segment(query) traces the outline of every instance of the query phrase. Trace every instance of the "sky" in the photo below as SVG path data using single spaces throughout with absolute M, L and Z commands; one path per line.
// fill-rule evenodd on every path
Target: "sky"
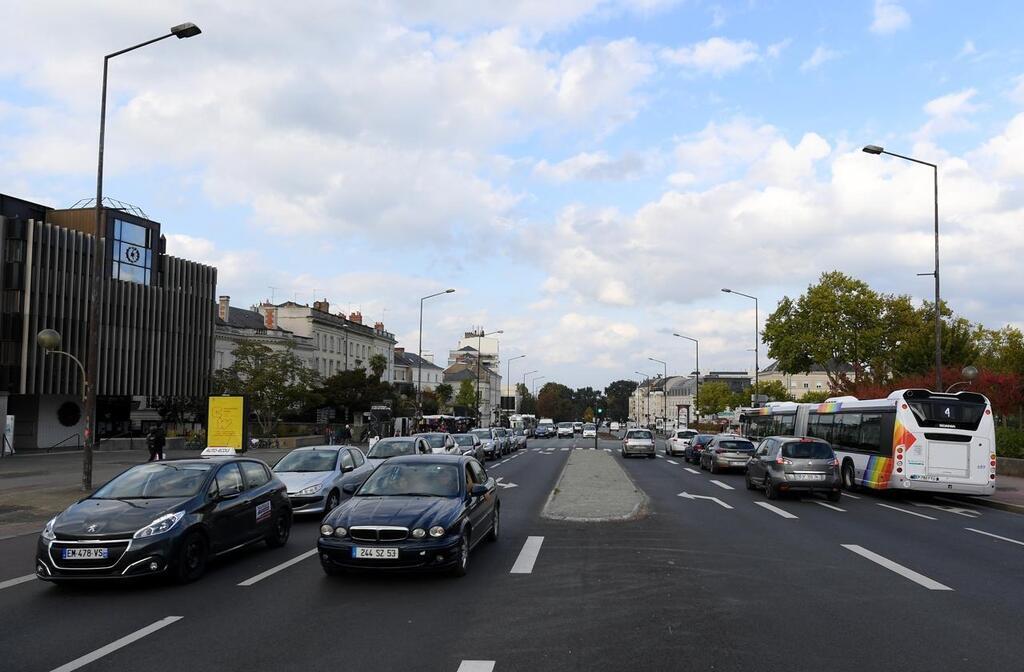
M 169 253 L 218 267 L 218 292 L 242 308 L 264 301 L 329 299 L 333 310 L 360 310 L 368 322 L 383 321 L 409 351 L 417 348 L 419 297 L 452 287 L 457 292 L 426 301 L 423 343 L 442 360 L 469 329 L 501 330 L 501 356 L 517 356 L 511 378 L 596 386 L 663 370 L 648 357 L 667 361 L 670 375 L 694 370 L 693 344 L 671 336 L 677 331 L 700 340 L 702 370 L 751 370 L 755 337 L 753 301 L 719 291 L 724 286 L 759 297 L 761 323 L 783 296 L 796 297 L 825 271 L 842 270 L 882 291 L 931 298 L 933 253 L 931 169 L 860 152 L 866 143 L 939 164 L 942 291 L 953 310 L 990 327 L 1024 324 L 1024 49 L 1018 40 L 1024 9 L 1018 2 L 950 3 L 933 0 L 852 0 L 845 2 L 650 0 L 396 0 L 288 3 L 235 0 L 179 2 L 0 0 L 6 39 L 0 54 L 0 192 L 61 208 L 94 194 L 102 56 L 164 33 L 173 25 L 191 20 L 204 31 L 193 39 L 164 41 L 111 60 L 104 194 L 136 205 L 164 227 Z

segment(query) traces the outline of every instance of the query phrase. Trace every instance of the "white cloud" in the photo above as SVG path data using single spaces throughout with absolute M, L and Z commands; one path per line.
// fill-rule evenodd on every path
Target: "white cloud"
M 843 54 L 839 52 L 828 48 L 823 45 L 818 45 L 814 51 L 800 66 L 800 70 L 804 72 L 817 69 L 825 63 L 838 58 Z
M 971 88 L 944 95 L 927 102 L 923 109 L 930 118 L 916 133 L 915 137 L 920 140 L 925 140 L 946 133 L 963 131 L 972 129 L 974 125 L 969 119 L 970 115 L 979 110 L 980 106 L 972 102 L 977 93 L 976 89 Z
M 643 173 L 646 167 L 645 157 L 636 153 L 627 153 L 618 158 L 611 157 L 606 151 L 584 152 L 553 164 L 545 160 L 539 161 L 534 168 L 534 173 L 542 177 L 558 182 L 565 182 L 577 180 L 616 181 L 635 179 Z
M 1013 86 L 1008 95 L 1010 100 L 1020 105 L 1024 105 L 1024 75 L 1021 75 L 1013 79 Z
M 969 39 L 966 40 L 957 56 L 958 59 L 966 58 L 976 54 L 977 50 L 973 41 Z
M 739 69 L 745 65 L 759 59 L 758 46 L 749 40 L 736 41 L 720 37 L 714 37 L 705 41 L 676 49 L 666 49 L 662 51 L 662 57 L 669 62 L 691 69 L 697 72 L 720 76 Z
M 875 0 L 872 24 L 870 30 L 877 34 L 888 34 L 910 27 L 911 18 L 908 12 L 899 4 L 890 0 Z
M 768 58 L 775 59 L 779 58 L 784 50 L 792 43 L 791 37 L 771 44 L 766 48 L 765 53 Z

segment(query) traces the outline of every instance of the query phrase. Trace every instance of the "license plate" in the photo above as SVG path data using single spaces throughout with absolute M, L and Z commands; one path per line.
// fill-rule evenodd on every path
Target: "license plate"
M 395 560 L 399 559 L 399 548 L 356 547 L 353 547 L 352 552 L 353 558 L 362 559 L 374 559 Z
M 108 558 L 108 548 L 91 548 L 66 548 L 62 549 L 62 558 L 66 560 L 81 560 L 104 559 Z
M 819 481 L 825 479 L 825 475 L 821 474 L 793 474 L 795 480 L 814 481 Z

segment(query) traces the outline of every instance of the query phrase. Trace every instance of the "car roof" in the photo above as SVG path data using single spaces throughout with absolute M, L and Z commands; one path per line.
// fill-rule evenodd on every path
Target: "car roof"
M 388 464 L 397 463 L 404 463 L 408 462 L 420 464 L 425 463 L 448 464 L 460 464 L 473 458 L 467 456 L 452 454 L 426 454 L 424 455 L 410 455 L 398 456 L 388 459 Z
M 215 463 L 226 463 L 234 461 L 250 460 L 262 463 L 263 462 L 260 458 L 238 455 L 218 455 L 212 456 L 177 458 L 162 460 L 159 462 L 171 463 L 185 465 L 191 464 L 195 465 Z M 139 466 L 142 464 L 152 464 L 148 462 L 144 462 L 134 466 Z
M 792 436 L 774 435 L 776 436 L 764 437 L 777 440 L 784 442 L 816 442 L 829 444 L 831 447 L 831 444 L 823 439 L 815 437 L 801 436 Z
M 414 441 L 417 437 L 423 435 L 413 435 L 415 436 L 403 437 L 405 436 L 391 437 L 383 437 L 378 441 L 383 441 L 410 442 Z
M 292 452 L 318 450 L 338 450 L 344 448 L 355 448 L 351 446 L 336 444 L 330 445 L 320 445 L 306 446 L 295 448 Z
M 425 436 L 442 435 L 448 434 L 448 432 L 436 431 L 431 432 L 421 432 L 413 434 L 412 436 Z

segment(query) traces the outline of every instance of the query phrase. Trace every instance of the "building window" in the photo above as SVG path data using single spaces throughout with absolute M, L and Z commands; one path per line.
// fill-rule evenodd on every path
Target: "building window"
M 112 278 L 146 285 L 150 284 L 152 268 L 152 232 L 145 227 L 115 218 L 114 225 L 114 236 L 112 254 Z
M 809 383 L 806 382 L 802 384 L 804 389 L 808 389 L 809 387 Z

